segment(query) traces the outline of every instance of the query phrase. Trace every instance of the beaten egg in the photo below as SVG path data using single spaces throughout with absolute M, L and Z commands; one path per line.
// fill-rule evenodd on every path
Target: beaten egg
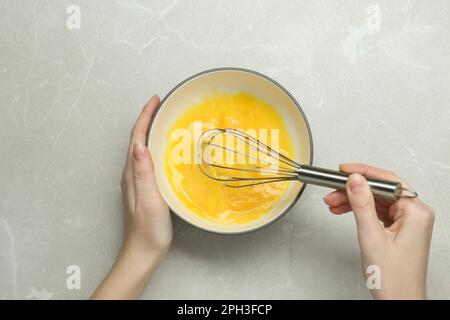
M 291 139 L 281 116 L 273 106 L 249 93 L 243 92 L 234 93 L 216 92 L 189 108 L 175 120 L 168 133 L 168 142 L 165 154 L 165 172 L 168 180 L 175 194 L 189 210 L 206 219 L 222 224 L 242 224 L 258 219 L 269 211 L 283 195 L 289 186 L 289 182 L 277 182 L 240 188 L 229 188 L 222 182 L 214 180 L 204 175 L 199 168 L 196 159 L 196 151 L 198 135 L 198 130 L 205 130 L 213 128 L 233 128 L 258 134 L 269 132 L 264 138 L 268 145 L 273 147 L 272 143 L 274 139 L 270 133 L 273 129 L 277 131 L 276 148 L 288 157 L 295 158 Z

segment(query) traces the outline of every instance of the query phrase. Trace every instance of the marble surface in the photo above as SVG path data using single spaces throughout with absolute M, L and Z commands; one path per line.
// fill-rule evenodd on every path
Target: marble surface
M 450 298 L 450 207 L 448 201 L 450 165 L 450 90 L 450 4 L 447 0 L 423 1 L 406 0 L 392 1 L 240 1 L 114 1 L 0 0 L 0 298 L 38 299 L 57 298 L 87 298 L 109 269 L 120 245 L 122 223 L 119 185 L 130 129 L 142 106 L 154 92 L 164 96 L 175 84 L 194 73 L 213 67 L 236 66 L 253 69 L 269 75 L 287 87 L 300 102 L 310 121 L 315 143 L 315 164 L 334 168 L 342 161 L 360 161 L 391 169 L 409 181 L 437 212 L 429 266 L 429 297 Z M 262 230 L 250 234 L 226 237 L 204 233 L 174 218 L 175 233 L 172 249 L 144 293 L 143 298 L 338 298 L 370 299 L 361 272 L 353 215 L 338 217 L 330 215 L 321 201 L 327 190 L 309 186 L 298 203 L 285 218 Z M 82 273 L 80 291 L 66 288 L 66 267 L 78 264 Z M 72 29 L 67 11 L 70 5 L 79 6 L 81 15 L 80 29 Z

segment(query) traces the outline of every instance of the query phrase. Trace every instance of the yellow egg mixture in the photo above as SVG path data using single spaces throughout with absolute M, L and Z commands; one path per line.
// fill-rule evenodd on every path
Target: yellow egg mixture
M 197 143 L 194 138 L 187 142 L 192 149 L 187 155 L 191 161 L 186 164 L 174 159 L 174 152 L 178 152 L 177 144 L 182 143 L 186 136 L 174 134 L 177 129 L 187 129 L 190 133 L 190 137 L 194 137 L 194 123 L 201 121 L 203 130 L 211 128 L 234 128 L 244 131 L 251 129 L 255 130 L 262 129 L 279 129 L 279 149 L 285 155 L 292 158 L 294 154 L 291 139 L 280 115 L 273 106 L 246 92 L 232 93 L 218 92 L 207 97 L 200 103 L 194 105 L 178 117 L 168 132 L 168 145 L 165 155 L 165 172 L 173 190 L 177 196 L 188 209 L 206 219 L 222 224 L 240 224 L 249 222 L 257 219 L 268 212 L 283 195 L 289 185 L 289 182 L 277 182 L 242 188 L 230 188 L 225 186 L 223 182 L 216 181 L 205 176 L 194 162 L 195 156 L 194 147 Z M 267 142 L 270 146 L 270 133 Z M 184 156 L 180 154 L 178 158 Z

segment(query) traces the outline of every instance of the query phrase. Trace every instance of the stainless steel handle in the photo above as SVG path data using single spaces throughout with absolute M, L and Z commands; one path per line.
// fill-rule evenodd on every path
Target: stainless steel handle
M 347 181 L 350 174 L 344 172 L 326 169 L 312 166 L 302 165 L 300 169 L 297 169 L 298 179 L 305 183 L 326 187 L 342 190 L 345 190 Z M 414 198 L 417 197 L 417 193 L 413 190 L 408 188 L 404 188 L 400 182 L 384 180 L 370 177 L 366 177 L 369 185 L 375 197 L 393 200 L 396 200 L 402 197 Z

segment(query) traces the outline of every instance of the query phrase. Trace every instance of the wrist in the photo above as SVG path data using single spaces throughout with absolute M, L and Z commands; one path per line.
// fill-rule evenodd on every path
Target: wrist
M 108 275 L 93 295 L 92 299 L 137 299 L 145 288 L 153 273 L 157 268 L 162 258 L 161 255 L 142 252 L 135 247 L 124 243 Z
M 127 239 L 123 243 L 118 256 L 117 260 L 124 260 L 132 264 L 144 272 L 148 269 L 153 270 L 157 268 L 165 255 L 166 250 L 156 250 L 143 246 L 138 242 Z
M 383 289 L 375 289 L 371 290 L 372 295 L 374 299 L 379 300 L 426 300 L 427 298 L 426 288 L 419 286 L 413 286 L 397 284 L 395 287 L 390 287 Z

